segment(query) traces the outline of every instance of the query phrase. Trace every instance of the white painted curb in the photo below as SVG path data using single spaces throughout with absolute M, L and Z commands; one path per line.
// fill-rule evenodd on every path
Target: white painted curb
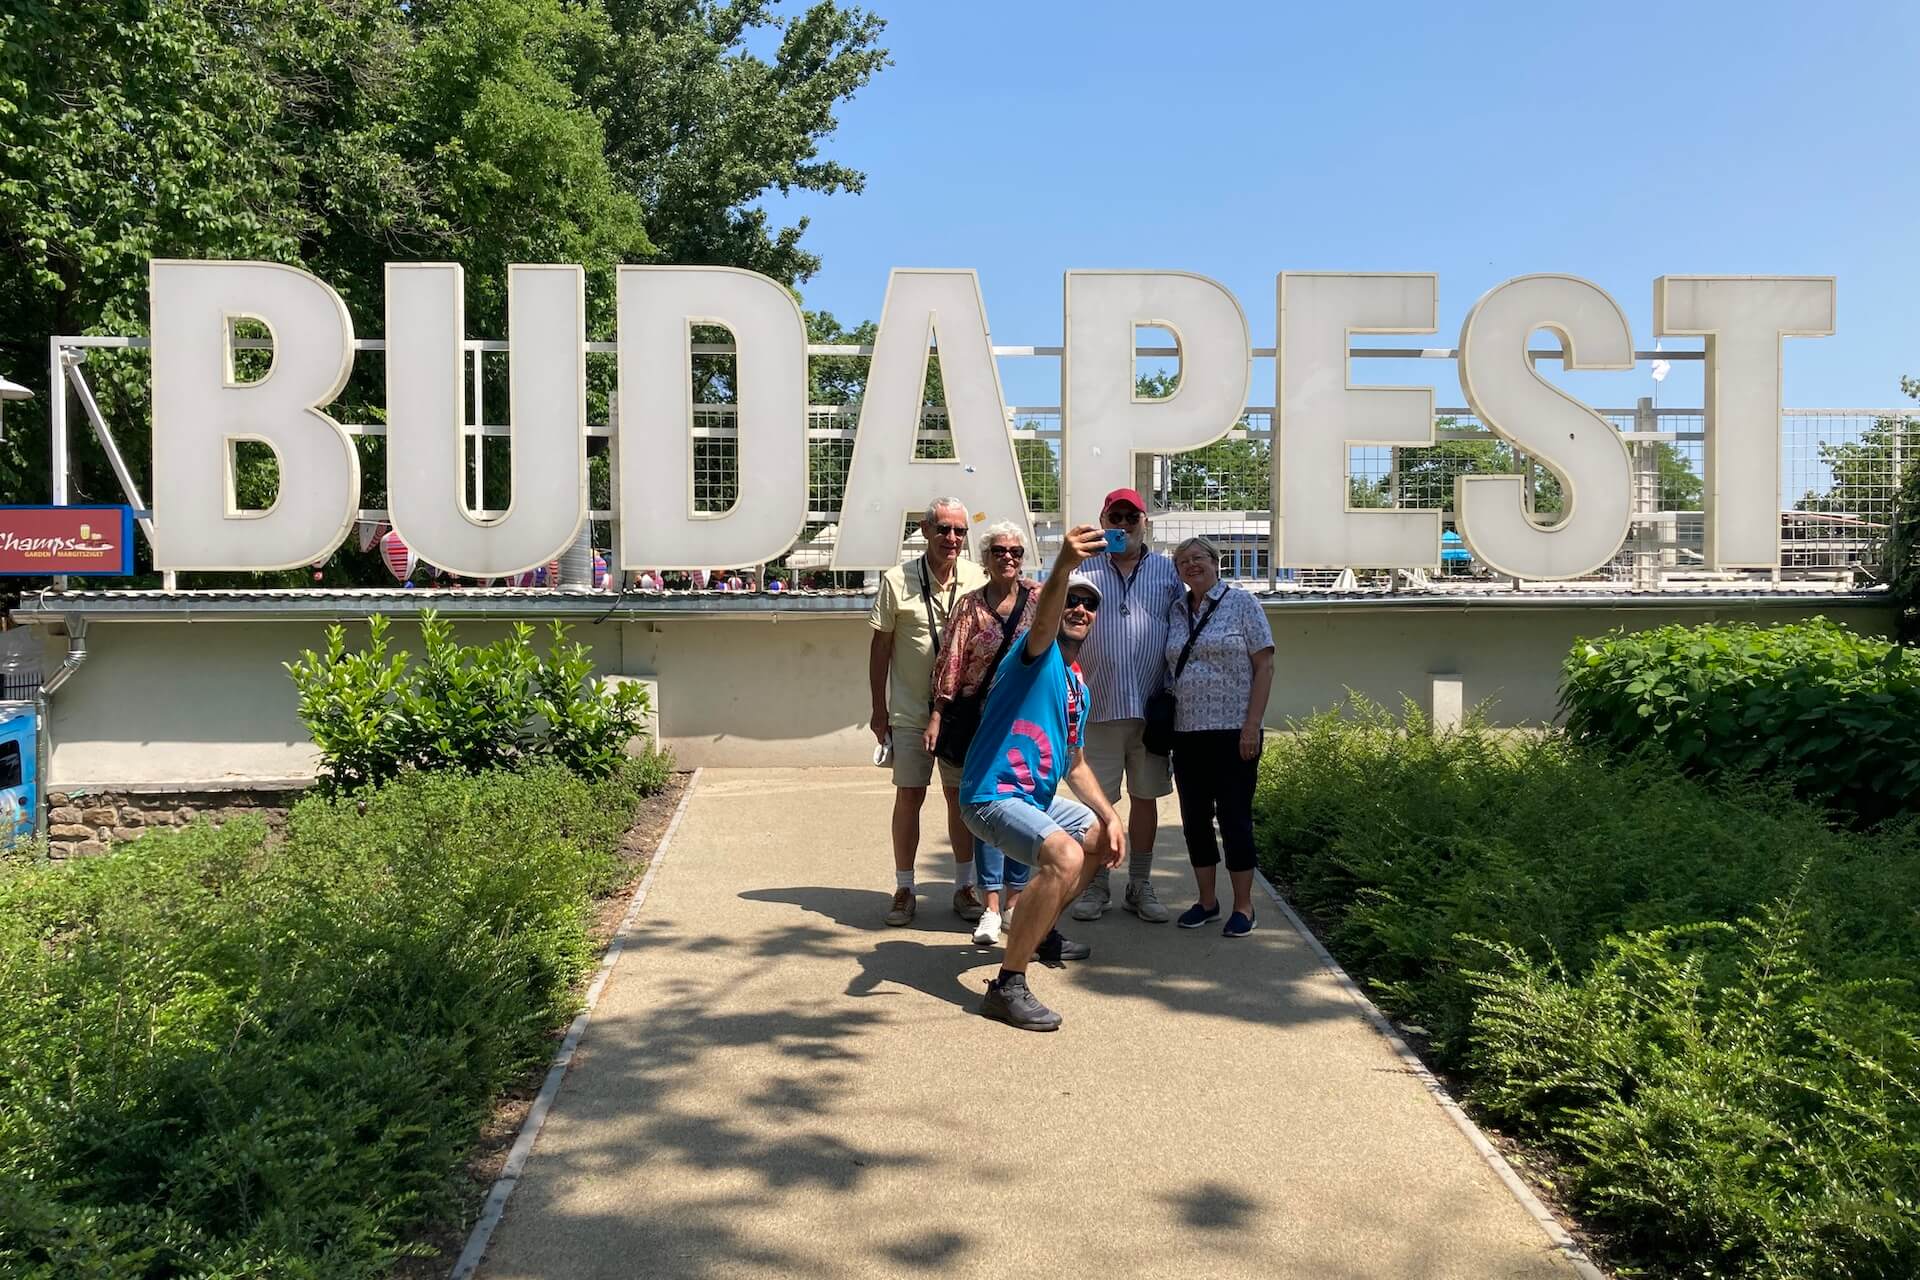
M 572 1023 L 550 1066 L 541 1089 L 520 1128 L 517 1138 L 451 1273 L 451 1280 L 470 1280 L 481 1264 L 493 1233 L 502 1218 L 506 1204 L 523 1171 L 597 1003 L 624 948 L 629 932 L 667 855 L 673 837 L 679 827 L 702 773 L 695 769 L 645 873 L 631 897 L 628 908 L 608 946 L 585 997 L 585 1006 Z
M 1304 939 L 1373 1026 L 1385 1039 L 1406 1068 L 1424 1087 L 1583 1280 L 1608 1280 L 1521 1178 L 1395 1030 L 1393 1026 L 1340 965 L 1263 874 L 1256 870 L 1256 879 L 1298 935 Z

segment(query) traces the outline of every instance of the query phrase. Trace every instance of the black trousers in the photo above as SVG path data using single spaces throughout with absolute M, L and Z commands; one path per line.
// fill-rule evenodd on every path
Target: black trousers
M 1239 752 L 1239 729 L 1175 733 L 1171 761 L 1180 806 L 1183 831 L 1193 867 L 1216 866 L 1221 859 L 1214 829 L 1216 818 L 1229 872 L 1254 870 L 1256 859 L 1252 809 L 1258 771 L 1258 758 L 1243 761 Z

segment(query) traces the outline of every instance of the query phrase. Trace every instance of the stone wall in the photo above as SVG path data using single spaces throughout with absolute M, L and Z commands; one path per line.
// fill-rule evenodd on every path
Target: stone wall
M 289 809 L 304 789 L 126 791 L 107 789 L 74 788 L 47 793 L 49 856 L 60 858 L 98 854 L 156 828 L 180 827 L 204 819 L 217 826 L 241 815 L 258 815 L 275 834 L 283 829 Z

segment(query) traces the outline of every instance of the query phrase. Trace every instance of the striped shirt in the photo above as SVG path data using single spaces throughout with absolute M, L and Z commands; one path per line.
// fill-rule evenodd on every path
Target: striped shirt
M 1084 561 L 1079 571 L 1092 579 L 1101 590 L 1101 604 L 1078 658 L 1090 690 L 1090 723 L 1143 718 L 1145 700 L 1161 686 L 1164 669 L 1164 650 L 1170 611 L 1185 592 L 1169 557 L 1147 550 L 1128 575 L 1121 572 L 1106 554 Z

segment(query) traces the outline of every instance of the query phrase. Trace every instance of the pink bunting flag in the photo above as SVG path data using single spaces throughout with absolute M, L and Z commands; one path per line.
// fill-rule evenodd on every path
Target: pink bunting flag
M 382 557 L 397 581 L 404 583 L 410 580 L 417 562 L 415 554 L 401 539 L 397 531 L 390 531 L 381 538 Z

